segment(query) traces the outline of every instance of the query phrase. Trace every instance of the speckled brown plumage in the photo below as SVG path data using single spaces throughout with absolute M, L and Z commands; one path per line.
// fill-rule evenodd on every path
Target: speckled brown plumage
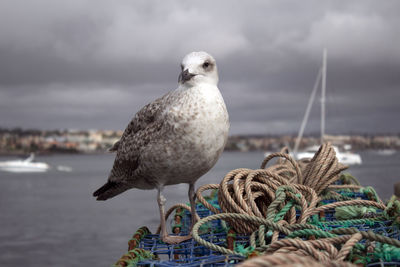
M 134 117 L 125 130 L 120 140 L 112 148 L 117 154 L 107 183 L 93 194 L 99 200 L 105 200 L 132 188 L 146 189 L 159 188 L 168 185 L 182 183 L 193 183 L 215 164 L 223 149 L 226 142 L 229 126 L 228 116 L 224 102 L 220 93 L 216 86 L 218 79 L 215 60 L 203 51 L 194 56 L 186 57 L 182 64 L 188 67 L 193 72 L 199 72 L 194 77 L 187 81 L 181 81 L 178 88 L 142 108 Z M 205 68 L 194 69 L 193 65 L 200 64 L 201 60 L 207 60 L 210 64 Z
M 213 167 L 223 150 L 226 143 L 229 127 L 229 119 L 225 104 L 217 86 L 218 76 L 216 62 L 210 55 L 204 52 L 193 52 L 184 57 L 182 62 L 178 88 L 142 108 L 134 117 L 124 132 L 121 138 L 110 150 L 117 153 L 114 163 L 107 182 L 93 194 L 99 200 L 105 200 L 115 196 L 131 188 L 148 189 L 156 188 L 158 192 L 157 199 L 160 215 L 161 235 L 163 242 L 175 244 L 186 240 L 192 236 L 171 236 L 167 234 L 165 219 L 165 204 L 166 200 L 162 193 L 164 186 L 174 184 L 185 183 L 189 184 L 188 194 L 191 206 L 192 220 L 192 226 L 195 222 L 195 194 L 194 185 L 197 179 Z

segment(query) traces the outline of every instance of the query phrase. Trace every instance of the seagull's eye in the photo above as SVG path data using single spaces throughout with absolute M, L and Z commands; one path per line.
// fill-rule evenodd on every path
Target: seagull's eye
M 210 65 L 210 63 L 208 62 L 204 62 L 206 63 L 202 63 L 204 64 L 202 65 L 204 69 L 208 68 Z

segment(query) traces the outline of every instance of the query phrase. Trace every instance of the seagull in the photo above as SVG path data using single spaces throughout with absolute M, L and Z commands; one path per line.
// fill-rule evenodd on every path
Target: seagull
M 134 117 L 126 128 L 120 140 L 116 142 L 110 150 L 116 153 L 115 160 L 107 182 L 92 194 L 99 200 L 106 200 L 132 188 L 145 189 L 157 189 L 157 200 L 160 214 L 161 236 L 162 241 L 169 244 L 177 244 L 191 238 L 191 233 L 187 236 L 175 236 L 167 234 L 165 218 L 165 207 L 166 199 L 163 195 L 163 187 L 170 185 L 185 183 L 189 185 L 188 192 L 191 208 L 192 227 L 196 223 L 195 196 L 194 183 L 215 165 L 226 144 L 229 128 L 229 118 L 225 103 L 217 86 L 218 82 L 218 73 L 215 59 L 206 52 L 191 52 L 183 58 L 177 88 L 143 107 Z

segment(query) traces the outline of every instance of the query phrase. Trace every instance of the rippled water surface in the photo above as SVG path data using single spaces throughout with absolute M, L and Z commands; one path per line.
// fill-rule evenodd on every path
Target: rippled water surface
M 59 155 L 36 158 L 49 164 L 54 167 L 47 173 L 29 174 L 20 174 L 0 172 L 0 266 L 61 266 L 111 266 L 127 249 L 127 243 L 133 233 L 141 226 L 146 225 L 154 232 L 159 222 L 155 190 L 149 191 L 131 190 L 113 199 L 103 202 L 97 202 L 91 196 L 92 192 L 105 182 L 113 161 L 113 155 Z M 349 171 L 364 185 L 372 185 L 382 198 L 389 198 L 393 192 L 393 184 L 400 179 L 400 153 L 390 156 L 379 156 L 372 151 L 362 153 L 364 165 L 351 167 Z M 218 183 L 228 171 L 237 168 L 258 168 L 264 156 L 259 152 L 244 153 L 226 152 L 212 170 L 198 181 L 197 186 L 208 183 Z M 187 185 L 176 185 L 164 189 L 168 207 L 179 202 L 187 202 Z M 59 165 L 72 166 L 73 172 L 61 172 L 53 168 Z M 11 158 L 1 157 L 0 162 Z

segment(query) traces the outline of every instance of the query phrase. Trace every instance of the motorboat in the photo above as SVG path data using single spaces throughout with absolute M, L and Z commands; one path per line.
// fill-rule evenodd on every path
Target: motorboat
M 42 172 L 45 172 L 50 168 L 48 164 L 43 162 L 34 162 L 35 155 L 32 152 L 29 157 L 24 160 L 18 160 L 6 161 L 0 162 L 0 170 L 9 172 L 20 173 Z

